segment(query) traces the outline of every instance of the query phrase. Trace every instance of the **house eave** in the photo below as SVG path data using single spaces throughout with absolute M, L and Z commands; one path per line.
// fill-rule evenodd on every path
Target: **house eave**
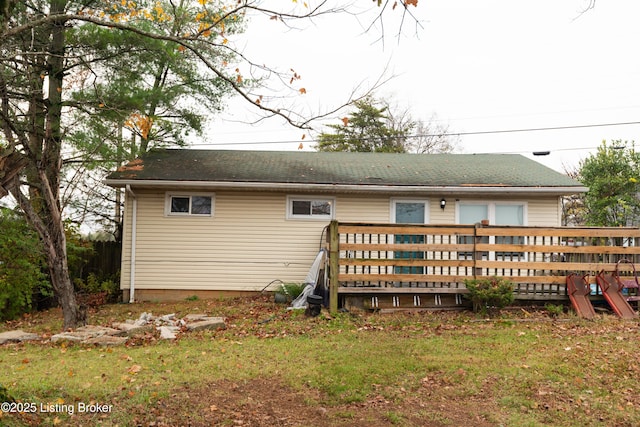
M 123 187 L 128 186 L 139 188 L 162 188 L 166 189 L 184 187 L 192 189 L 213 190 L 217 189 L 250 191 L 252 190 L 271 191 L 322 192 L 347 193 L 360 193 L 431 194 L 494 194 L 507 195 L 511 194 L 564 195 L 583 193 L 587 191 L 587 187 L 581 186 L 533 187 L 529 186 L 517 187 L 497 185 L 478 185 L 444 186 L 389 185 L 375 184 L 342 184 L 308 183 L 266 182 L 196 181 L 146 180 L 105 179 L 104 184 L 114 187 Z

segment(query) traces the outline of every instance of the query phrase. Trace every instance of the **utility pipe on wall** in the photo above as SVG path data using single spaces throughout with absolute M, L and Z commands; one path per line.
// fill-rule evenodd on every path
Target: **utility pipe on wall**
M 126 186 L 126 191 L 132 198 L 132 215 L 131 238 L 130 265 L 130 288 L 129 303 L 135 302 L 135 282 L 136 260 L 136 236 L 137 214 L 137 198 L 135 194 L 131 189 L 130 185 L 128 183 Z

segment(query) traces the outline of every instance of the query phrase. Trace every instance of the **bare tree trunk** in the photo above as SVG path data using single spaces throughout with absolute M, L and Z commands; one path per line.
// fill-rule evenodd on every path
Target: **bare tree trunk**
M 48 81 L 48 104 L 43 152 L 43 156 L 39 166 L 40 172 L 40 182 L 45 193 L 45 206 L 41 214 L 44 218 L 44 226 L 46 230 L 41 236 L 46 248 L 47 259 L 53 286 L 59 302 L 63 310 L 64 328 L 74 328 L 86 323 L 86 313 L 79 309 L 76 299 L 74 287 L 69 275 L 65 233 L 59 192 L 62 163 L 61 155 L 62 145 L 61 123 L 62 119 L 62 92 L 64 72 L 65 44 L 65 20 L 53 21 L 51 32 L 50 45 L 47 66 L 49 72 Z M 51 16 L 65 14 L 66 0 L 51 0 Z
M 55 201 L 51 199 L 52 194 L 49 190 L 44 193 L 45 205 L 54 207 L 48 211 L 36 212 L 31 200 L 27 199 L 21 191 L 19 183 L 16 177 L 16 182 L 11 187 L 11 192 L 28 219 L 38 233 L 43 244 L 45 255 L 54 292 L 63 311 L 63 329 L 71 329 L 86 324 L 86 311 L 77 305 L 74 287 L 69 274 L 66 244 L 66 238 L 60 209 L 55 209 Z M 48 182 L 42 173 L 44 187 L 48 187 Z
M 72 329 L 86 324 L 86 310 L 77 303 L 74 287 L 71 281 L 68 269 L 66 253 L 66 240 L 63 233 L 55 233 L 58 235 L 53 237 L 50 242 L 46 242 L 48 249 L 47 261 L 52 282 L 58 301 L 62 308 L 63 314 L 63 329 Z

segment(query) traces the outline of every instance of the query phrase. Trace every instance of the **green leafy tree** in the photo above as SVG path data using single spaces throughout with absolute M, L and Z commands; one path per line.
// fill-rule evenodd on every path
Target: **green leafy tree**
M 378 152 L 397 153 L 406 152 L 406 140 L 414 124 L 410 122 L 403 123 L 398 127 L 393 126 L 394 122 L 388 114 L 388 107 L 376 105 L 376 101 L 371 98 L 365 98 L 354 103 L 356 109 L 349 116 L 342 119 L 342 124 L 336 125 L 332 124 L 327 126 L 335 132 L 331 133 L 321 133 L 318 138 L 319 142 L 316 148 L 320 151 Z
M 640 201 L 639 196 L 640 186 L 640 153 L 636 152 L 634 144 L 617 140 L 610 143 L 603 142 L 595 154 L 589 156 L 580 163 L 579 172 L 579 179 L 589 189 L 584 198 L 585 216 L 586 224 L 593 226 L 636 226 L 640 224 Z
M 371 97 L 366 97 L 353 103 L 355 109 L 349 116 L 342 119 L 342 124 L 327 126 L 334 131 L 321 133 L 318 138 L 319 142 L 316 148 L 320 151 L 388 152 L 396 153 L 409 152 L 422 154 L 427 153 L 446 153 L 456 151 L 458 142 L 457 138 L 449 133 L 449 128 L 438 123 L 434 114 L 429 121 L 414 120 L 408 111 L 394 107 L 386 100 L 376 100 Z
M 84 106 L 74 110 L 74 121 L 84 125 L 69 129 L 67 140 L 76 150 L 69 166 L 76 173 L 64 175 L 69 178 L 66 202 L 70 219 L 77 223 L 102 225 L 105 230 L 112 230 L 118 240 L 121 222 L 121 190 L 100 185 L 99 181 L 111 170 L 153 148 L 188 145 L 187 138 L 193 134 L 201 136 L 207 119 L 222 109 L 224 99 L 230 97 L 233 90 L 229 83 L 213 73 L 203 71 L 196 54 L 171 41 L 147 37 L 133 31 L 115 31 L 106 27 L 82 25 L 71 30 L 68 38 L 85 51 L 72 95 L 74 104 Z M 212 2 L 206 10 L 196 3 L 182 1 L 171 15 L 171 20 L 155 9 L 156 18 L 131 22 L 131 27 L 169 37 L 178 37 L 187 33 L 205 31 L 212 21 L 207 21 L 206 16 L 224 16 L 224 10 Z M 219 68 L 235 59 L 234 52 L 219 47 L 198 51 Z M 244 18 L 235 16 L 222 24 L 226 38 L 239 34 L 244 28 Z M 157 2 L 158 7 L 169 10 L 171 3 Z M 240 87 L 250 87 L 250 81 L 235 82 Z
M 23 217 L 15 212 L 6 208 L 0 208 L 0 268 L 0 320 L 10 320 L 32 308 L 34 295 L 50 295 L 50 285 L 44 272 L 45 260 L 41 244 L 37 235 L 29 226 Z

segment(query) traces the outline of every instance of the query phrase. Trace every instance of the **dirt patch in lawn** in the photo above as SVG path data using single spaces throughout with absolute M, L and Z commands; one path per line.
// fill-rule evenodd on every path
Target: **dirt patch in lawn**
M 426 381 L 421 390 L 405 391 L 402 396 L 389 400 L 381 395 L 373 396 L 362 402 L 331 406 L 323 404 L 323 396 L 314 389 L 294 389 L 275 379 L 253 379 L 241 382 L 220 381 L 198 388 L 184 386 L 174 391 L 171 396 L 143 408 L 135 415 L 136 425 L 164 427 L 177 425 L 198 427 L 216 425 L 264 427 L 281 426 L 404 426 L 433 426 L 472 425 L 479 427 L 496 425 L 494 416 L 500 410 L 486 395 L 482 400 L 470 399 L 462 401 L 445 397 L 438 393 L 434 394 L 437 384 Z

